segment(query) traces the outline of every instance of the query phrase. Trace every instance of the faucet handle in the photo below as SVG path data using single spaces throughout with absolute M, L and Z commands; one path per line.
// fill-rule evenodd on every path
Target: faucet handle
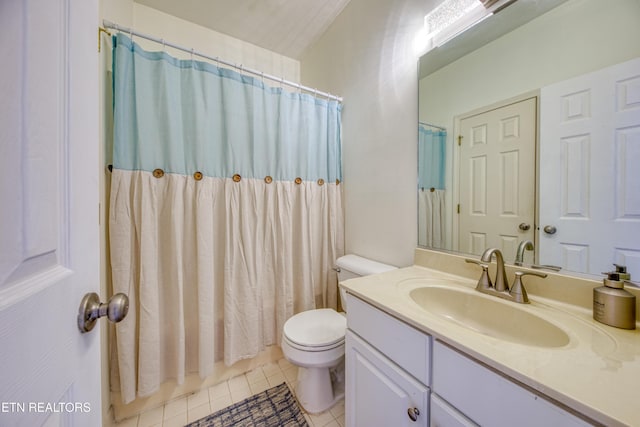
M 532 275 L 537 276 L 542 278 L 546 278 L 547 274 L 543 273 L 533 272 L 529 272 L 515 271 L 515 278 L 512 286 L 509 293 L 515 302 L 522 303 L 530 303 L 526 290 L 522 282 L 522 276 L 528 275 Z
M 477 260 L 471 259 L 465 259 L 465 262 L 479 265 L 482 269 L 482 273 L 480 278 L 478 281 L 476 288 L 478 290 L 484 290 L 491 289 L 493 286 L 489 277 L 488 270 L 489 264 Z

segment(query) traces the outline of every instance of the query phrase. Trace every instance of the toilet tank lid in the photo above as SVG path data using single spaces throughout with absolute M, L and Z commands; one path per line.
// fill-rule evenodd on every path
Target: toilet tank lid
M 352 254 L 350 254 L 340 257 L 336 261 L 336 266 L 340 268 L 351 272 L 361 276 L 380 273 L 396 269 L 396 267 L 375 261 Z

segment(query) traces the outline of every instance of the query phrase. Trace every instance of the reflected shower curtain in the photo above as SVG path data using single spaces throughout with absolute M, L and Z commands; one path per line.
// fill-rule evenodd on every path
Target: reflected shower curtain
M 445 227 L 446 223 L 445 198 L 445 190 L 420 190 L 418 196 L 418 210 L 419 214 L 418 235 L 418 245 L 427 247 L 445 249 Z
M 446 131 L 435 131 L 419 126 L 418 173 L 419 184 L 418 203 L 418 245 L 436 248 L 445 248 L 445 197 L 444 182 L 446 139 Z
M 146 52 L 121 33 L 114 37 L 113 58 L 114 114 L 114 146 L 109 219 L 113 292 L 127 292 L 131 305 L 128 317 L 116 326 L 117 358 L 112 375 L 125 403 L 157 391 L 161 383 L 174 378 L 180 384 L 189 373 L 197 373 L 203 378 L 212 373 L 215 361 L 222 360 L 228 365 L 256 355 L 268 345 L 279 344 L 283 323 L 294 313 L 318 307 L 337 307 L 337 289 L 333 261 L 343 253 L 343 225 L 341 191 L 340 104 L 267 86 L 257 79 L 201 62 L 175 59 L 163 52 Z

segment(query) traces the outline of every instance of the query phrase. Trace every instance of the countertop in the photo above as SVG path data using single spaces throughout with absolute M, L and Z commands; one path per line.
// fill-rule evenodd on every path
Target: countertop
M 347 291 L 391 315 L 550 398 L 574 411 L 606 426 L 640 426 L 640 330 L 624 330 L 607 326 L 593 320 L 591 310 L 535 295 L 529 295 L 531 303 L 522 307 L 563 329 L 570 336 L 570 342 L 563 347 L 545 348 L 509 342 L 477 332 L 426 311 L 408 296 L 412 289 L 430 284 L 445 285 L 474 290 L 478 281 L 419 266 L 412 266 L 371 276 L 347 280 L 340 283 Z M 509 301 L 502 301 L 506 304 L 517 304 Z

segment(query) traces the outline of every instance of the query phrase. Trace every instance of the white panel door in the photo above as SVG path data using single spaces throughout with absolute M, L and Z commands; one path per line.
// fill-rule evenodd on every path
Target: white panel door
M 97 426 L 101 425 L 99 345 L 99 329 L 81 335 L 77 326 L 78 306 L 84 294 L 99 289 L 98 201 L 97 50 L 97 0 L 10 0 L 0 2 L 0 51 L 1 63 L 0 96 L 0 426 Z
M 499 248 L 507 261 L 512 262 L 515 258 L 517 246 L 521 240 L 534 240 L 536 113 L 537 99 L 534 97 L 460 119 L 460 134 L 462 138 L 460 149 L 459 196 L 460 205 L 459 222 L 459 250 L 466 253 L 481 254 L 486 248 L 493 247 Z M 520 224 L 526 225 L 520 229 Z
M 540 205 L 540 263 L 559 265 L 567 270 L 595 274 L 613 270 L 613 263 L 627 265 L 633 277 L 640 278 L 640 58 L 548 86 L 541 90 Z M 543 230 L 545 226 L 555 227 L 555 234 L 550 234 Z

